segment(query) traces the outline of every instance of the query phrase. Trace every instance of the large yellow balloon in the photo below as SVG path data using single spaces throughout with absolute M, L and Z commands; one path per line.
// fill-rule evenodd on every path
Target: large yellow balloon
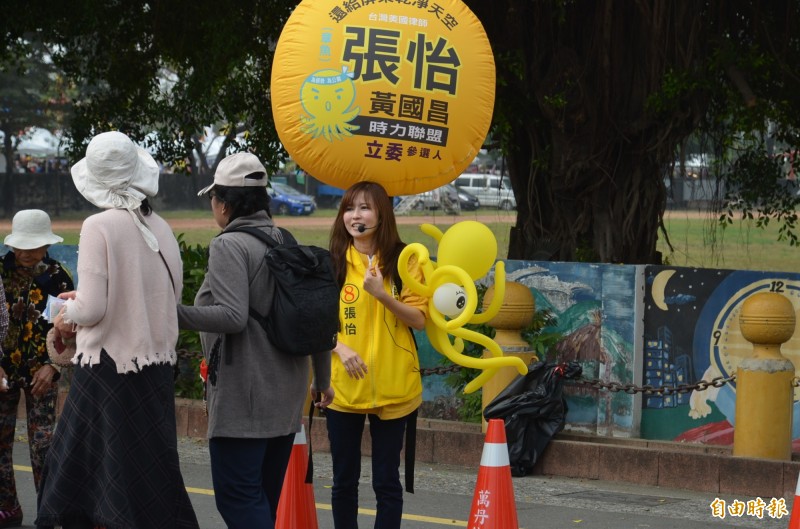
M 495 236 L 489 228 L 480 222 L 472 221 L 463 221 L 452 225 L 443 235 L 438 246 L 437 263 L 441 265 L 456 264 L 465 270 L 474 281 L 482 277 L 491 269 L 497 256 L 497 244 Z
M 303 0 L 292 13 L 279 38 L 272 68 L 271 91 L 273 116 L 281 142 L 298 165 L 322 182 L 344 189 L 359 181 L 370 180 L 381 183 L 390 195 L 412 194 L 433 189 L 453 180 L 473 161 L 483 143 L 491 121 L 495 90 L 495 67 L 491 48 L 481 23 L 461 0 L 439 0 L 435 2 L 343 2 L 339 0 Z

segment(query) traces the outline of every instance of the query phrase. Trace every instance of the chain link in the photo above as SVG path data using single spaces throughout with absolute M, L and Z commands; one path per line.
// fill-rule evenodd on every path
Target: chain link
M 665 386 L 657 387 L 650 385 L 637 386 L 633 384 L 621 384 L 617 382 L 604 382 L 598 379 L 590 379 L 582 378 L 571 381 L 567 380 L 566 384 L 589 386 L 595 389 L 604 389 L 613 392 L 617 392 L 622 391 L 629 394 L 641 393 L 645 395 L 660 395 L 685 394 L 694 391 L 703 391 L 711 387 L 719 388 L 730 382 L 734 382 L 737 376 L 733 375 L 729 377 L 716 377 L 709 381 L 702 380 L 692 384 L 681 384 L 673 386 Z
M 420 372 L 422 376 L 437 375 L 443 375 L 453 373 L 463 369 L 463 367 L 456 364 L 452 364 L 448 366 L 440 366 L 429 368 L 421 368 Z
M 420 369 L 421 376 L 438 375 L 444 375 L 459 371 L 464 368 L 462 366 L 455 364 L 447 366 L 438 366 L 430 368 L 424 368 Z M 178 349 L 176 352 L 178 358 L 185 360 L 202 359 L 202 352 L 190 351 L 186 349 Z
M 598 379 L 581 378 L 573 380 L 566 380 L 566 384 L 587 386 L 598 390 L 602 389 L 614 392 L 624 392 L 628 394 L 641 393 L 645 395 L 660 395 L 685 394 L 694 391 L 704 391 L 710 387 L 719 388 L 736 380 L 736 374 L 729 377 L 715 377 L 710 381 L 702 380 L 692 384 L 681 384 L 673 386 L 664 386 L 658 387 L 650 385 L 637 386 L 633 384 L 623 384 L 616 382 L 604 382 Z M 444 375 L 456 372 L 464 368 L 456 363 L 448 366 L 439 366 L 419 369 L 421 376 Z M 202 358 L 202 353 L 179 348 L 176 353 L 178 357 L 187 360 Z M 800 387 L 800 377 L 793 377 L 792 387 Z

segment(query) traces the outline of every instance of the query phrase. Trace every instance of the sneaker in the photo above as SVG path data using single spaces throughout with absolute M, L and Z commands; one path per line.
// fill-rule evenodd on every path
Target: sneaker
M 15 509 L 2 511 L 0 509 L 0 529 L 6 528 L 19 527 L 22 525 L 23 514 L 20 506 L 18 505 Z

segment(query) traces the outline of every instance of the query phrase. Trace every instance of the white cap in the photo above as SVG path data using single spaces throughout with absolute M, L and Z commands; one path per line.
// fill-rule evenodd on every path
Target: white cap
M 231 187 L 255 187 L 259 186 L 263 187 L 267 187 L 267 172 L 264 166 L 255 155 L 245 152 L 241 152 L 226 157 L 219 163 L 214 176 L 214 182 L 198 192 L 198 196 L 204 195 L 211 191 L 216 185 Z

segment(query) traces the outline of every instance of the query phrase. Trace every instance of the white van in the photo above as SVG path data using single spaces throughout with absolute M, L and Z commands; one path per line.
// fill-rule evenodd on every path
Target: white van
M 463 173 L 453 182 L 457 187 L 466 191 L 474 195 L 479 199 L 481 206 L 494 207 L 504 210 L 511 210 L 516 209 L 516 201 L 511 186 L 509 177 L 489 174 L 479 174 Z

